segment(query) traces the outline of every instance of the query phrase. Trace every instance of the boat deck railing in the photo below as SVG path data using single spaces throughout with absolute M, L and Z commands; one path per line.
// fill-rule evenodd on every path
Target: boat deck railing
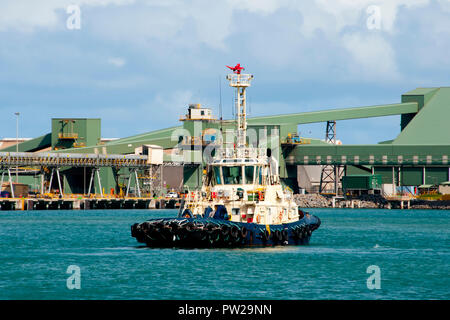
M 229 74 L 226 79 L 230 81 L 230 86 L 235 87 L 246 87 L 250 86 L 250 81 L 252 80 L 253 76 L 254 75 L 246 74 Z

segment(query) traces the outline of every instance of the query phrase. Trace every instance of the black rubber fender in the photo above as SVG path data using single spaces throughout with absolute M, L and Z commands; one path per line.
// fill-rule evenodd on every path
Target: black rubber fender
M 171 233 L 172 229 L 172 224 L 167 222 L 166 221 L 163 225 L 163 229 L 167 230 L 165 231 L 170 231 Z
M 281 233 L 282 239 L 282 241 L 288 242 L 289 240 L 289 234 L 287 229 L 283 229 Z
M 231 227 L 229 232 L 231 237 L 235 240 L 239 240 L 240 232 L 239 228 L 237 226 L 233 226 Z
M 164 223 L 160 221 L 153 223 L 152 225 L 154 229 L 159 230 L 163 228 L 164 228 Z
M 170 224 L 171 228 L 173 232 L 177 232 L 179 228 L 178 222 L 177 224 L 175 221 L 172 221 Z
M 220 231 L 223 236 L 225 236 L 229 235 L 230 231 L 230 227 L 227 225 L 225 224 L 221 226 L 221 230 Z
M 272 232 L 272 238 L 274 242 L 278 242 L 281 241 L 282 238 L 280 237 L 282 237 L 281 232 L 280 230 L 276 230 Z
M 212 223 L 208 223 L 205 228 L 206 232 L 210 234 L 213 234 L 217 229 L 216 225 L 215 225 Z
M 137 228 L 139 224 L 137 223 L 136 223 L 132 225 L 131 228 L 131 235 L 132 237 L 136 237 L 138 230 L 137 232 Z
M 292 230 L 293 235 L 295 239 L 300 239 L 301 237 L 301 228 L 297 226 Z
M 207 231 L 208 236 L 210 241 L 213 242 L 214 242 L 218 241 L 220 237 L 220 233 L 218 229 L 212 229 L 211 231 Z
M 188 233 L 189 232 L 195 231 L 195 227 L 193 223 L 191 222 L 190 222 L 185 225 L 185 229 Z
M 247 237 L 248 233 L 248 229 L 244 226 L 245 227 L 242 227 L 241 231 L 240 229 L 241 236 L 243 239 Z
M 299 238 L 302 239 L 306 236 L 306 229 L 303 225 L 303 228 L 302 226 L 299 232 Z
M 148 233 L 152 231 L 154 229 L 153 224 L 149 223 L 150 222 L 146 222 L 141 224 L 141 227 L 144 232 L 144 233 Z
M 269 239 L 270 235 L 268 230 L 265 230 L 260 233 L 261 239 L 265 242 L 267 242 Z

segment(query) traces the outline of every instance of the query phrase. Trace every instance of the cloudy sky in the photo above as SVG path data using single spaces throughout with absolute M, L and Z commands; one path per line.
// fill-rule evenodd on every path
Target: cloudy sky
M 368 1 L 336 0 L 297 1 L 293 0 L 225 0 L 219 1 L 134 0 L 0 0 L 0 137 L 15 137 L 15 112 L 20 112 L 20 136 L 33 137 L 50 132 L 50 117 L 101 117 L 103 137 L 124 137 L 180 124 L 178 120 L 189 103 L 200 103 L 212 107 L 218 115 L 219 95 L 219 81 L 221 81 L 223 114 L 226 119 L 232 116 L 232 93 L 224 78 L 227 73 L 224 66 L 240 62 L 255 78 L 249 92 L 250 116 L 256 116 L 400 102 L 401 94 L 417 87 L 450 86 L 450 0 L 372 0 Z M 372 143 L 393 138 L 399 133 L 399 116 L 338 122 L 338 137 L 345 143 Z M 302 135 L 324 138 L 325 124 L 298 127 Z

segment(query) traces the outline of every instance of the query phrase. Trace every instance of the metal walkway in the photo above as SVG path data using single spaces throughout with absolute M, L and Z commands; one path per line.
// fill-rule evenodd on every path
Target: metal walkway
M 126 194 L 128 196 L 132 177 L 134 177 L 139 197 L 141 196 L 141 191 L 139 187 L 137 170 L 144 169 L 149 169 L 154 166 L 146 155 L 119 155 L 97 154 L 56 153 L 5 152 L 0 152 L 0 168 L 1 174 L 0 187 L 3 186 L 4 176 L 7 171 L 12 197 L 15 197 L 13 184 L 11 174 L 11 169 L 23 166 L 34 167 L 46 167 L 51 168 L 50 183 L 49 181 L 48 193 L 50 193 L 55 172 L 57 179 L 60 194 L 62 195 L 63 191 L 60 173 L 60 168 L 65 167 L 76 167 L 93 168 L 90 179 L 88 196 L 90 195 L 91 189 L 94 182 L 94 176 L 97 176 L 99 187 L 103 196 L 103 190 L 99 171 L 99 167 L 129 168 L 130 172 Z M 42 174 L 41 185 L 41 193 L 44 193 L 43 178 Z
M 144 169 L 151 166 L 148 156 L 142 155 L 123 155 L 87 154 L 65 153 L 49 153 L 9 152 L 0 152 L 0 166 L 4 167 L 23 166 L 37 166 L 58 167 L 62 167 L 66 166 L 71 167 L 90 167 L 94 168 L 103 167 L 114 167 L 119 168 L 123 167 L 134 168 L 140 168 Z

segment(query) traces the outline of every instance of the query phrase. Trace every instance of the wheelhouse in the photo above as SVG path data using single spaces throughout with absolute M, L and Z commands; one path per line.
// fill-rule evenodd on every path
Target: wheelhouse
M 211 183 L 212 186 L 221 185 L 265 185 L 268 172 L 268 167 L 267 163 L 260 162 L 255 159 L 223 159 L 215 161 L 210 165 Z

